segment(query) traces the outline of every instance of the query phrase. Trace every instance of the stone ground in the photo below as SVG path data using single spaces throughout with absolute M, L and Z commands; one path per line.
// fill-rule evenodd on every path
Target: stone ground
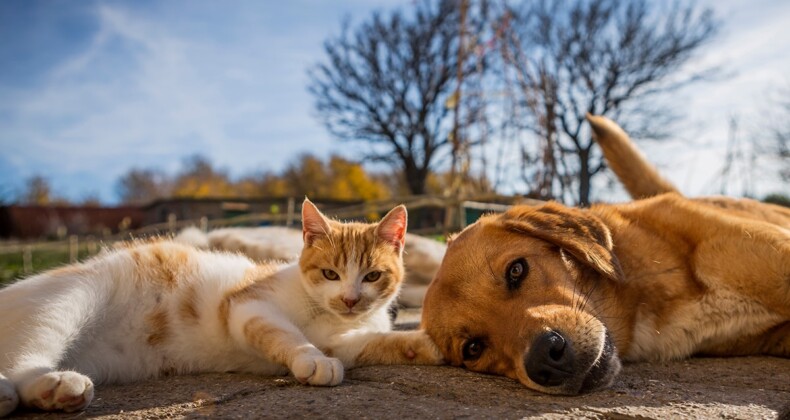
M 345 381 L 341 386 L 329 388 L 303 386 L 290 377 L 271 378 L 244 374 L 210 374 L 164 378 L 135 384 L 100 386 L 90 407 L 85 412 L 69 414 L 48 414 L 32 411 L 18 411 L 13 414 L 20 418 L 72 418 L 95 417 L 110 419 L 207 417 L 214 418 L 399 418 L 536 418 L 549 419 L 572 418 L 614 419 L 720 418 L 727 419 L 790 419 L 790 359 L 763 357 L 740 358 L 698 358 L 679 362 L 625 365 L 622 373 L 610 389 L 576 397 L 550 396 L 531 391 L 510 379 L 478 374 L 447 366 L 437 367 L 390 366 L 360 368 L 347 371 Z M 416 314 L 407 314 L 406 322 L 413 322 Z

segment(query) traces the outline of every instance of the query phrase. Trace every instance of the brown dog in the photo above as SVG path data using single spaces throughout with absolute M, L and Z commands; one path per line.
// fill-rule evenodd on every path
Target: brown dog
M 620 358 L 630 361 L 679 359 L 696 354 L 721 355 L 763 354 L 790 357 L 790 210 L 749 200 L 683 198 L 653 170 L 615 123 L 600 117 L 589 117 L 598 141 L 613 168 L 633 196 L 655 196 L 623 205 L 595 205 L 588 209 L 569 208 L 553 202 L 539 207 L 517 206 L 502 214 L 486 216 L 460 233 L 452 242 L 425 299 L 422 324 L 451 364 L 477 371 L 509 376 L 536 390 L 557 394 L 576 394 L 608 386 L 620 369 Z

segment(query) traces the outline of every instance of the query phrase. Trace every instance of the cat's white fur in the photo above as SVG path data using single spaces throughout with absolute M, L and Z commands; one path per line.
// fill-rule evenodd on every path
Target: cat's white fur
M 371 286 L 357 278 L 311 287 L 303 278 L 297 263 L 259 267 L 242 255 L 206 251 L 169 241 L 161 241 L 108 250 L 87 262 L 36 275 L 0 290 L 0 417 L 12 411 L 18 403 L 48 410 L 58 409 L 73 411 L 85 408 L 93 396 L 93 384 L 127 382 L 174 373 L 243 371 L 268 375 L 287 374 L 289 370 L 301 381 L 317 385 L 336 385 L 343 380 L 343 365 L 351 367 L 367 344 L 383 337 L 400 339 L 408 349 L 404 357 L 420 363 L 440 363 L 441 356 L 422 331 L 390 332 L 388 309 L 397 293 L 352 316 L 342 316 L 328 309 L 323 301 L 333 299 L 348 282 L 362 295 L 377 293 Z M 252 338 L 256 320 L 264 320 L 267 328 L 273 327 L 283 331 L 297 345 L 293 354 L 275 362 L 263 356 Z M 260 276 L 261 267 L 266 277 L 266 299 L 239 298 L 223 313 L 223 299 Z M 158 266 L 155 261 L 174 256 L 180 258 Z M 328 349 L 333 357 L 327 357 L 320 349 Z

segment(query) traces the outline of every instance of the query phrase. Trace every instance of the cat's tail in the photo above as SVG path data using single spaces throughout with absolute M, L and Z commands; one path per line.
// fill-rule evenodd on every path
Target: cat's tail
M 208 235 L 199 228 L 192 226 L 184 229 L 176 235 L 173 239 L 176 242 L 202 249 L 208 249 L 210 246 Z
M 638 150 L 625 132 L 615 123 L 606 117 L 587 114 L 586 117 L 592 128 L 594 138 L 601 147 L 608 164 L 633 199 L 645 198 L 671 192 L 679 193 L 675 186 L 660 175 L 654 166 L 648 162 L 645 156 Z

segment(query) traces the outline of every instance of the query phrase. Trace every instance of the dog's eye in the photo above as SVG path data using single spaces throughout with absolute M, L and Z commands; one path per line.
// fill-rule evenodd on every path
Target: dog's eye
M 470 339 L 464 343 L 462 352 L 464 361 L 470 361 L 478 359 L 481 355 L 485 347 L 485 345 L 482 340 L 478 339 Z
M 339 276 L 335 271 L 327 269 L 323 269 L 322 272 L 323 276 L 328 280 L 334 281 L 339 279 Z
M 526 260 L 522 257 L 511 262 L 508 267 L 506 273 L 505 277 L 507 285 L 510 290 L 514 290 L 518 288 L 521 284 L 523 280 L 527 275 L 529 271 L 529 267 Z

